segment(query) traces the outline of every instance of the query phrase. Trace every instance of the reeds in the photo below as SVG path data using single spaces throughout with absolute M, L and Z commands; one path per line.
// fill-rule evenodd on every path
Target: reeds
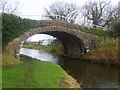
M 96 49 L 91 51 L 91 52 L 88 53 L 84 56 L 83 57 L 88 60 L 93 60 L 91 61 L 101 63 L 110 64 L 108 65 L 112 64 L 119 65 L 120 64 L 118 60 L 118 38 L 105 38 L 105 39 L 99 42 Z

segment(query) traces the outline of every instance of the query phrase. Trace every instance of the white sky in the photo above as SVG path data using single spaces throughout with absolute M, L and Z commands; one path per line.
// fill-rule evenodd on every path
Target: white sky
M 43 18 L 42 15 L 44 15 L 44 8 L 46 8 L 54 2 L 60 1 L 61 2 L 69 2 L 77 4 L 78 6 L 82 6 L 82 5 L 86 3 L 84 2 L 90 1 L 88 0 L 10 0 L 11 3 L 13 3 L 17 1 L 19 1 L 19 8 L 18 9 L 19 13 L 16 15 L 18 15 L 24 18 L 27 18 L 39 20 Z M 41 35 L 43 36 L 37 35 L 35 37 L 34 35 L 31 39 L 30 37 L 31 41 L 36 41 L 46 38 L 44 39 L 49 38 L 50 38 L 52 37 Z M 117 4 L 120 0 L 106 0 L 104 1 L 111 1 L 112 4 L 117 5 Z M 100 0 L 89 0 L 91 1 L 100 1 Z M 104 0 L 102 0 L 103 2 Z
M 48 7 L 50 5 L 54 2 L 58 1 L 67 2 L 72 2 L 76 3 L 77 2 L 82 3 L 85 1 L 83 0 L 20 0 L 21 4 L 23 5 L 21 11 L 21 15 L 32 15 L 34 16 L 29 16 L 29 18 L 34 19 L 38 19 L 38 20 L 42 18 L 42 15 L 44 15 L 44 8 Z M 26 17 L 28 16 L 24 16 L 22 17 Z
M 41 40 L 42 40 L 45 39 L 43 40 L 47 39 L 45 40 L 52 39 L 53 39 L 53 36 L 42 34 L 38 34 L 34 35 L 27 39 L 27 41 L 36 41 L 34 42 Z
M 22 17 L 33 19 L 37 19 L 38 20 L 42 18 L 42 15 L 44 15 L 44 8 L 48 7 L 50 5 L 54 2 L 60 1 L 61 2 L 68 2 L 77 4 L 78 6 L 82 6 L 82 5 L 86 3 L 84 2 L 90 1 L 88 0 L 11 0 L 11 2 L 18 1 L 20 2 L 19 9 L 19 15 Z M 112 4 L 116 4 L 117 6 L 117 4 L 120 0 L 106 0 L 104 1 L 111 1 Z M 91 1 L 100 1 L 100 0 L 89 0 Z M 103 2 L 104 0 L 102 0 Z M 31 16 L 28 16 L 29 15 Z

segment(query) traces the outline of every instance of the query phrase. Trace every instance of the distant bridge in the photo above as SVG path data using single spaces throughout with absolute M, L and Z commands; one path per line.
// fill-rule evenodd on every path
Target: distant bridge
M 69 23 L 57 20 L 45 20 L 43 21 L 39 21 L 38 23 L 43 26 L 41 27 L 34 28 L 32 29 L 15 39 L 11 42 L 8 45 L 6 49 L 8 52 L 9 53 L 13 55 L 17 58 L 19 58 L 19 54 L 20 48 L 23 42 L 24 41 L 30 37 L 36 34 L 47 34 L 55 37 L 60 40 L 63 45 L 64 49 L 64 54 L 66 55 L 75 56 L 73 57 L 78 57 L 85 54 L 86 53 L 91 50 L 95 48 L 97 42 L 97 38 L 98 38 L 96 35 L 87 33 L 80 30 L 82 29 L 80 25 Z

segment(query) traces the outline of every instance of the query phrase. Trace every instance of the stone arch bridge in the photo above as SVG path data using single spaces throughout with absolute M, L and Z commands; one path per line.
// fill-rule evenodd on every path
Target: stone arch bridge
M 82 55 L 83 55 L 90 50 L 94 49 L 96 45 L 97 41 L 97 37 L 98 38 L 96 35 L 87 33 L 80 30 L 82 29 L 80 25 L 68 23 L 66 22 L 54 20 L 46 20 L 44 21 L 39 21 L 38 24 L 42 26 L 36 27 L 38 28 L 33 28 L 26 32 L 22 35 L 15 39 L 11 42 L 10 42 L 6 48 L 7 52 L 12 55 L 16 57 L 17 58 L 19 58 L 19 54 L 20 48 L 23 42 L 24 41 L 30 37 L 36 34 L 47 34 L 55 37 L 60 40 L 63 45 L 64 49 L 64 54 L 67 55 L 73 56 L 76 57 L 76 56 L 78 57 Z

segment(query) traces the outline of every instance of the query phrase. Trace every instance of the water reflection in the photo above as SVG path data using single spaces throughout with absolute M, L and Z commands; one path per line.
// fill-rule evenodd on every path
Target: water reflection
M 23 54 L 31 57 L 34 58 L 44 61 L 48 61 L 52 62 L 56 64 L 58 63 L 58 60 L 56 56 L 52 55 L 41 50 L 37 50 L 31 49 L 21 48 L 20 50 L 20 54 Z
M 118 69 L 114 67 L 113 69 L 113 67 L 109 67 L 102 65 L 82 61 L 69 58 L 62 57 L 58 57 L 54 56 L 51 54 L 45 52 L 41 50 L 37 50 L 31 49 L 22 48 L 20 51 L 20 54 L 22 54 L 35 58 L 39 59 L 43 61 L 49 61 L 59 65 L 71 75 L 76 79 L 77 79 L 79 83 L 80 83 L 83 88 L 118 88 Z
M 78 82 L 83 86 L 81 87 L 88 88 L 102 88 L 100 87 L 105 88 L 117 88 L 118 86 L 118 70 L 117 68 L 109 67 L 102 65 L 92 63 L 88 62 L 80 61 L 81 60 L 76 60 L 68 58 L 65 58 L 64 56 L 64 64 L 62 64 L 62 67 L 71 75 L 78 80 Z

